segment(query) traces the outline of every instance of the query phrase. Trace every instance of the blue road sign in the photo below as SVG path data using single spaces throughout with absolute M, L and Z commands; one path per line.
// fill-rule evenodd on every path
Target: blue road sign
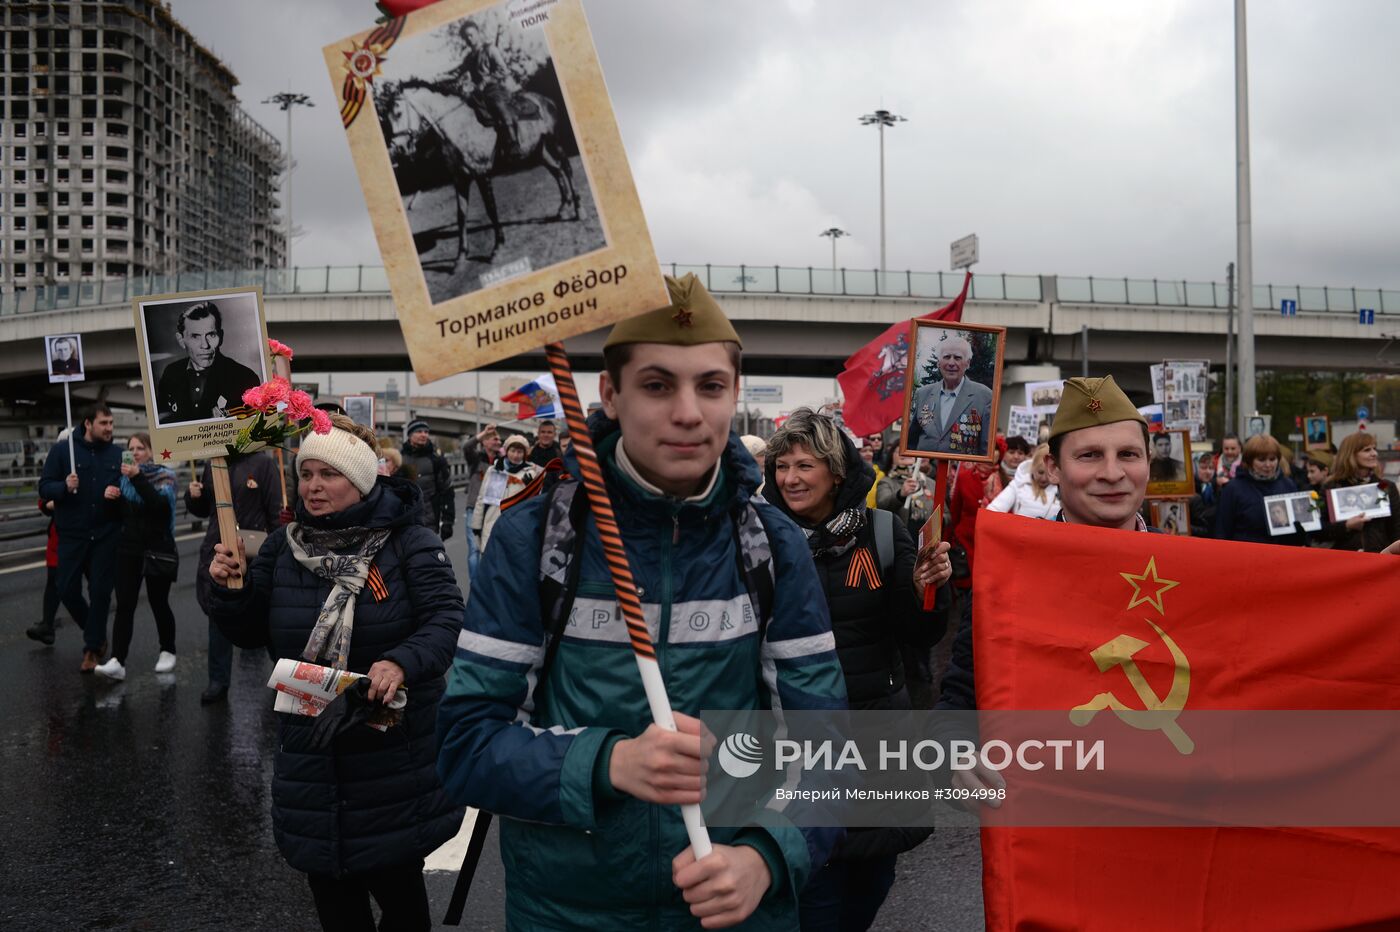
M 1297 301 L 1292 299 L 1281 299 L 1281 316 L 1297 316 Z
M 1356 416 L 1358 421 L 1366 421 L 1369 417 L 1369 408 L 1362 406 L 1357 408 Z
M 1375 311 L 1371 308 L 1359 308 L 1359 323 L 1363 325 L 1374 325 L 1375 321 Z

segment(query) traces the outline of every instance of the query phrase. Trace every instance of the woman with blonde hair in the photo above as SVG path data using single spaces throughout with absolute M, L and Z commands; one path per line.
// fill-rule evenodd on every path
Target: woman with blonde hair
M 1400 538 L 1400 502 L 1394 482 L 1385 479 L 1381 473 L 1376 438 L 1369 433 L 1356 432 L 1343 439 L 1336 455 L 1329 478 L 1322 486 L 1323 499 L 1330 499 L 1329 492 L 1333 489 L 1377 483 L 1382 494 L 1389 499 L 1390 515 L 1383 518 L 1369 518 L 1364 515 L 1353 516 L 1345 521 L 1325 523 L 1318 537 L 1334 542 L 1334 549 L 1378 553 Z M 1325 502 L 1321 506 L 1326 507 L 1331 503 Z
M 1057 486 L 1052 482 L 1046 458 L 1049 454 L 1049 444 L 1041 444 L 1034 451 L 1030 458 L 1017 467 L 1014 477 L 998 494 L 987 507 L 988 511 L 1016 514 L 1027 517 L 1053 520 L 1059 515 L 1060 507 Z
M 1264 500 L 1268 496 L 1297 492 L 1297 486 L 1280 470 L 1281 452 L 1279 441 L 1268 435 L 1254 435 L 1245 443 L 1234 478 L 1220 491 L 1215 520 L 1215 538 L 1224 540 L 1295 545 L 1306 545 L 1306 534 L 1300 531 L 1278 536 L 1271 535 L 1269 517 Z

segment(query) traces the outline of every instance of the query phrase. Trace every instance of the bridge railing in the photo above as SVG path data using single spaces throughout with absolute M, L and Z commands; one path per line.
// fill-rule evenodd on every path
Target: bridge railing
M 213 270 L 88 282 L 47 285 L 0 295 L 0 316 L 120 304 L 144 295 L 253 286 L 260 286 L 266 295 L 387 294 L 390 286 L 382 266 L 320 266 L 285 269 Z M 832 268 L 671 263 L 662 267 L 676 276 L 693 271 L 713 292 L 736 293 L 951 300 L 962 287 L 963 273 Z M 1129 305 L 1224 309 L 1230 300 L 1224 283 L 1175 280 L 998 274 L 974 274 L 970 289 L 971 299 L 1042 302 L 1048 285 L 1053 286 L 1055 300 L 1066 303 Z M 1253 287 L 1256 310 L 1278 309 L 1284 299 L 1296 301 L 1299 311 L 1353 313 L 1368 307 L 1380 314 L 1400 314 L 1400 290 L 1261 284 Z

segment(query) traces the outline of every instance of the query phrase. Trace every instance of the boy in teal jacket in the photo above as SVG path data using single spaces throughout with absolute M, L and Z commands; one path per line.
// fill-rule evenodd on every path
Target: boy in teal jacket
M 711 830 L 714 851 L 696 862 L 677 806 L 701 802 L 704 783 L 700 709 L 844 709 L 845 692 L 827 611 L 805 539 L 795 524 L 754 495 L 761 480 L 755 463 L 730 429 L 738 388 L 739 340 L 732 326 L 696 278 L 667 279 L 673 304 L 616 325 L 606 345 L 601 390 L 604 410 L 589 423 L 676 717 L 677 733 L 654 726 L 593 520 L 587 520 L 574 607 L 546 680 L 537 682 L 546 651 L 544 610 L 540 604 L 540 569 L 549 498 L 541 495 L 503 514 L 479 566 L 439 720 L 439 773 L 454 799 L 502 815 L 501 843 L 507 883 L 507 920 L 511 929 L 670 929 L 711 928 L 793 929 L 797 924 L 797 897 L 812 872 L 823 865 L 840 830 L 798 829 L 775 812 L 762 826 Z M 742 571 L 737 520 L 751 508 L 760 518 L 772 555 L 774 591 L 770 616 L 761 622 Z

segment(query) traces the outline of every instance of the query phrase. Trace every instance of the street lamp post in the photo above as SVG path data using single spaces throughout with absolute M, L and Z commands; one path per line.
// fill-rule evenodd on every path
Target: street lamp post
M 893 126 L 897 123 L 907 121 L 905 117 L 894 114 L 887 110 L 881 109 L 860 117 L 861 125 L 877 125 L 879 132 L 880 172 L 880 272 L 882 279 L 886 268 L 885 167 L 884 128 Z
M 1238 414 L 1256 411 L 1256 385 L 1252 251 L 1252 217 L 1250 179 L 1250 147 L 1248 111 L 1246 12 L 1245 0 L 1235 0 L 1236 136 L 1237 253 L 1238 273 L 1236 281 L 1238 297 L 1236 303 L 1239 310 L 1238 345 L 1239 380 L 1238 391 Z M 1237 430 L 1239 425 L 1230 422 L 1226 430 Z
M 831 227 L 821 232 L 818 236 L 830 238 L 831 242 L 832 256 L 832 271 L 834 276 L 837 270 L 837 252 L 836 243 L 839 238 L 851 235 L 846 231 L 835 227 Z
M 276 94 L 264 100 L 263 104 L 274 103 L 287 114 L 287 165 L 285 179 L 286 218 L 285 249 L 286 268 L 292 269 L 292 243 L 293 235 L 292 190 L 291 176 L 294 164 L 292 150 L 292 109 L 296 106 L 314 107 L 314 103 L 308 95 L 289 91 Z

